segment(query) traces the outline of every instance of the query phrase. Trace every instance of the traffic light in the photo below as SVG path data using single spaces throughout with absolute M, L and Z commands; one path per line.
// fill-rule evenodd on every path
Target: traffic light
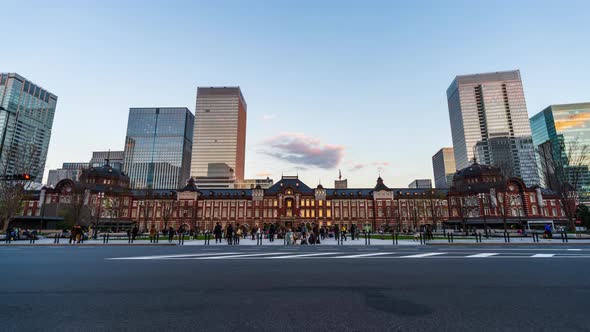
M 10 175 L 0 176 L 0 180 L 7 181 L 30 181 L 34 179 L 34 177 L 28 173 L 24 173 L 20 174 L 14 174 Z

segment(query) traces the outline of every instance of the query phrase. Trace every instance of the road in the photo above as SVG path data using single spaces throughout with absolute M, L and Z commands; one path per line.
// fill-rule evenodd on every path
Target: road
M 590 331 L 587 313 L 590 303 L 590 245 L 564 246 L 456 246 L 352 247 L 322 246 L 276 247 L 116 246 L 30 247 L 22 246 L 0 247 L 3 281 L 0 285 L 0 319 L 4 331 L 156 330 L 243 331 L 475 331 Z

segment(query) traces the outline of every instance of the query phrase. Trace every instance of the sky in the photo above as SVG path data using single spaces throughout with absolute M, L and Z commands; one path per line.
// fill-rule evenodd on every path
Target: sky
M 197 86 L 240 86 L 247 102 L 246 178 L 256 178 L 298 174 L 306 184 L 332 186 L 340 168 L 350 187 L 373 187 L 379 173 L 389 187 L 405 187 L 415 178 L 433 178 L 431 156 L 441 148 L 452 144 L 445 89 L 457 75 L 520 69 L 530 117 L 550 104 L 590 102 L 590 48 L 589 1 L 450 1 L 343 1 L 271 0 L 199 1 L 16 1 L 0 0 L 3 26 L 0 72 L 16 72 L 59 96 L 46 169 L 60 168 L 62 162 L 89 161 L 92 150 L 123 150 L 129 107 L 180 106 L 194 111 Z

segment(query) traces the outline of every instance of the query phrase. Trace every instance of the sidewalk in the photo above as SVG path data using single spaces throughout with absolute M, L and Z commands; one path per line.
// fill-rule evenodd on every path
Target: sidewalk
M 505 243 L 503 238 L 493 238 L 487 239 L 483 238 L 481 243 L 476 242 L 475 239 L 454 239 L 454 243 L 450 243 L 445 239 L 427 241 L 427 245 L 509 245 L 573 245 L 582 244 L 586 245 L 590 244 L 590 239 L 569 239 L 569 243 L 563 243 L 560 238 L 546 239 L 540 238 L 538 243 L 533 242 L 532 238 L 511 238 L 509 243 Z M 4 241 L 0 242 L 0 246 L 69 246 L 75 245 L 88 246 L 102 246 L 119 245 L 123 246 L 142 245 L 150 245 L 159 246 L 178 245 L 178 238 L 174 239 L 170 244 L 167 239 L 160 239 L 159 243 L 152 243 L 148 240 L 135 240 L 133 244 L 129 244 L 127 239 L 111 239 L 108 244 L 103 244 L 102 238 L 95 240 L 87 240 L 80 244 L 69 244 L 67 238 L 61 238 L 59 244 L 55 244 L 53 238 L 44 238 L 36 241 L 35 244 L 30 244 L 28 240 L 13 241 L 8 245 Z M 378 246 L 392 246 L 394 242 L 390 239 L 386 240 L 378 239 L 371 239 L 370 244 Z M 343 242 L 343 246 L 365 246 L 365 239 L 362 237 L 357 240 L 348 240 Z M 277 239 L 273 242 L 269 242 L 268 239 L 264 239 L 262 246 L 285 246 L 283 239 Z M 399 240 L 397 245 L 402 246 L 421 246 L 420 242 L 411 240 Z M 323 239 L 317 246 L 334 246 L 338 245 L 337 241 L 333 238 Z M 185 239 L 184 245 L 189 246 L 204 246 L 204 240 L 189 240 Z M 257 240 L 245 239 L 241 239 L 239 246 L 257 246 Z M 210 246 L 228 246 L 226 240 L 220 243 L 215 243 L 213 237 L 210 242 Z

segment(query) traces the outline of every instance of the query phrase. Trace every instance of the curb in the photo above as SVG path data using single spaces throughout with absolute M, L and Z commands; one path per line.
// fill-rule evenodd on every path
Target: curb
M 168 244 L 170 243 L 156 244 L 143 243 L 133 244 L 124 243 L 116 244 L 117 243 L 111 244 L 94 244 L 96 243 L 86 244 L 81 243 L 79 244 L 71 244 L 67 243 L 51 244 L 46 243 L 40 244 L 32 244 L 28 243 L 24 244 L 15 243 L 11 244 L 7 244 L 3 243 L 5 244 L 0 244 L 0 247 L 20 247 L 25 246 L 29 247 L 50 246 L 61 246 L 65 247 L 82 246 L 93 246 L 98 247 L 98 246 L 102 247 L 113 246 L 174 246 L 178 245 L 174 243 Z
M 543 246 L 546 245 L 551 246 L 558 245 L 562 246 L 573 245 L 579 245 L 590 246 L 590 243 L 581 243 L 569 242 L 565 243 L 561 242 L 546 243 L 548 242 L 538 243 L 528 242 L 526 243 L 513 242 L 509 243 L 428 243 L 425 245 L 440 246 L 486 246 L 490 245 L 497 246 L 525 246 L 523 245 L 531 246 L 535 246 L 539 245 Z

